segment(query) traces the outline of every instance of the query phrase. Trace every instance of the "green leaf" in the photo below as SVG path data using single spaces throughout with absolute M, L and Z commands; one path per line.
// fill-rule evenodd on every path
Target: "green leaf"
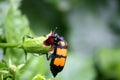
M 30 33 L 29 24 L 27 19 L 26 16 L 22 15 L 20 11 L 21 10 L 16 9 L 13 4 L 12 6 L 11 4 L 10 10 L 9 8 L 8 13 L 5 20 L 5 24 L 6 38 L 7 42 L 14 42 L 12 43 L 17 42 L 22 42 L 22 40 L 23 36 L 29 33 Z
M 8 3 L 6 0 L 0 0 L 0 42 L 3 42 L 4 40 L 4 35 L 5 37 L 4 31 L 4 27 L 3 29 L 4 25 L 4 21 L 6 13 L 7 13 L 9 4 Z
M 0 63 L 0 71 L 2 69 L 6 69 L 7 65 L 5 63 L 1 62 Z
M 21 43 L 22 41 L 23 36 L 24 36 L 29 33 L 31 33 L 31 31 L 29 27 L 29 23 L 25 15 L 22 15 L 20 10 L 18 10 L 18 9 L 14 3 L 14 2 L 11 1 L 11 5 L 6 16 L 5 21 L 5 37 L 7 42 L 12 43 Z M 7 62 L 9 58 L 12 54 L 12 57 L 10 58 L 14 59 L 13 61 L 18 64 L 19 64 L 21 59 L 24 54 L 24 51 L 21 49 L 7 49 L 6 52 L 7 58 L 6 56 Z M 18 60 L 20 61 L 17 61 Z
M 5 19 L 5 37 L 7 42 L 10 43 L 21 43 L 23 38 L 23 36 L 26 36 L 24 35 L 31 33 L 32 35 L 32 33 L 29 27 L 29 23 L 27 19 L 24 15 L 21 14 L 20 10 L 18 10 L 17 6 L 16 8 L 13 2 L 9 9 Z M 24 67 L 23 66 L 24 71 L 21 72 L 20 76 L 19 76 L 21 80 L 31 80 L 31 76 L 32 77 L 38 73 L 40 73 L 45 74 L 46 72 L 45 62 L 44 58 L 37 58 L 33 56 L 30 56 L 29 54 L 28 59 Z M 23 49 L 13 48 L 7 48 L 5 58 L 4 58 L 6 62 L 8 62 L 10 57 L 11 59 L 13 64 L 18 65 L 24 62 L 25 61 L 24 56 L 24 51 Z M 29 71 L 31 71 L 31 73 L 29 74 L 25 74 L 29 72 Z

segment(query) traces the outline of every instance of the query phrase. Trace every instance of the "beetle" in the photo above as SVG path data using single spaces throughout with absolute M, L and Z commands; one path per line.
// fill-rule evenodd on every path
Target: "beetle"
M 49 57 L 48 53 L 46 54 L 47 60 L 51 59 L 50 65 L 50 69 L 54 77 L 56 77 L 57 74 L 62 71 L 65 65 L 66 60 L 68 51 L 67 46 L 68 48 L 68 45 L 66 41 L 65 41 L 63 37 L 61 37 L 56 33 L 52 32 L 49 36 L 47 40 L 44 41 L 44 45 L 50 46 L 49 45 L 51 46 L 50 52 L 52 52 L 52 53 Z

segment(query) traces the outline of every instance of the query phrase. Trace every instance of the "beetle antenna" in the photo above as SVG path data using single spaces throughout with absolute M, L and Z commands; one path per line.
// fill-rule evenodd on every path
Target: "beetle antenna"
M 54 34 L 58 28 L 57 26 L 53 32 Z

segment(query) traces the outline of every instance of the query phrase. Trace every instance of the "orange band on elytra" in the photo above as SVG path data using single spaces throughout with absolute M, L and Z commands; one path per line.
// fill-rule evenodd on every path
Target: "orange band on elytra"
M 68 45 L 67 42 L 61 41 L 59 41 L 58 44 L 60 46 L 67 46 Z
M 58 55 L 65 56 L 66 58 L 67 54 L 67 49 L 62 48 L 64 49 L 58 48 L 57 49 L 56 54 Z
M 55 58 L 54 63 L 54 65 L 59 66 L 64 66 L 66 58 Z

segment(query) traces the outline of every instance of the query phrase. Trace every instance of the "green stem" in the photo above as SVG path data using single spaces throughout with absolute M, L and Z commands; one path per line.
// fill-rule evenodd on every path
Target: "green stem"
M 21 44 L 19 43 L 0 43 L 0 48 L 13 48 L 20 47 Z

